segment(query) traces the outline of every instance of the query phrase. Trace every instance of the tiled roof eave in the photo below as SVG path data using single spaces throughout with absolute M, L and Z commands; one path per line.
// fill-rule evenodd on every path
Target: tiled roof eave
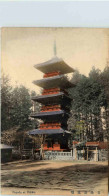
M 59 58 L 55 56 L 56 57 L 54 57 L 51 59 L 43 63 L 41 63 L 33 66 L 35 67 L 35 68 L 44 73 L 56 71 L 58 71 L 56 70 L 60 71 L 60 72 L 65 74 L 66 73 L 70 73 L 75 71 L 75 70 L 64 62 L 63 59 Z
M 71 133 L 61 128 L 59 129 L 35 129 L 31 131 L 30 131 L 27 133 L 31 135 L 44 134 L 60 134 L 67 133 L 67 134 Z

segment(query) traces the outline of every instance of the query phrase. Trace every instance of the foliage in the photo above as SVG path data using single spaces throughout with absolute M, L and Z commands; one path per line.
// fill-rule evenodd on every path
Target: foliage
M 107 97 L 107 86 L 109 87 L 106 83 L 106 87 L 102 84 L 101 80 L 102 81 L 101 77 L 103 77 L 104 72 L 102 73 L 101 74 L 100 70 L 96 69 L 93 67 L 89 74 L 89 77 L 84 76 L 82 75 L 80 76 L 79 72 L 76 72 L 75 78 L 76 77 L 78 81 L 76 86 L 74 88 L 70 89 L 70 97 L 72 97 L 72 106 L 70 120 L 70 128 L 69 130 L 73 129 L 74 134 L 73 136 L 77 139 L 81 141 L 88 140 L 88 141 L 93 140 L 103 140 L 103 126 L 101 112 L 101 108 L 105 108 L 107 105 L 108 100 Z M 107 78 L 109 78 L 109 74 L 108 75 L 106 71 L 105 75 L 106 73 L 108 76 Z M 72 81 L 74 80 L 73 78 Z
M 29 92 L 30 91 L 23 86 L 19 86 L 21 87 L 16 87 L 13 89 L 12 102 L 12 107 L 13 107 L 11 111 L 11 116 L 13 124 L 13 126 L 20 126 L 18 127 L 22 130 L 29 128 L 31 124 L 31 121 L 29 117 L 31 112 L 31 105 L 32 107 L 31 98 Z
M 1 139 L 1 143 L 4 143 L 8 145 L 13 145 L 13 141 L 14 143 L 16 141 L 17 143 L 16 137 L 17 133 L 16 135 L 18 127 L 13 127 L 15 128 L 12 128 L 8 130 L 2 132 L 1 135 L 2 136 Z
M 5 139 L 3 140 L 6 144 L 8 142 L 12 143 L 18 141 L 20 142 L 18 143 L 22 143 L 23 139 L 25 136 L 25 130 L 26 132 L 31 128 L 32 128 L 36 126 L 37 122 L 36 122 L 30 118 L 30 115 L 32 108 L 31 94 L 33 97 L 33 93 L 35 96 L 35 92 L 29 92 L 29 90 L 25 87 L 21 85 L 14 88 L 10 85 L 10 81 L 8 76 L 4 75 L 2 76 L 1 93 L 1 123 L 2 137 Z M 37 111 L 39 106 L 37 103 Z
M 2 113 L 1 118 L 1 123 L 2 125 L 1 130 L 5 130 L 11 127 L 10 115 L 10 111 L 12 106 L 11 102 L 12 98 L 12 86 L 11 88 L 9 77 L 4 75 L 3 73 L 1 84 L 1 115 Z
M 104 70 L 101 74 L 100 82 L 104 89 L 107 102 L 106 107 L 109 108 L 109 66 L 106 66 Z

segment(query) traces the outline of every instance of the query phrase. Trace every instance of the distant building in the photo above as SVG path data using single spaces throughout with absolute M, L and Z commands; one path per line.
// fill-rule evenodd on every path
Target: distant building
M 1 162 L 7 162 L 12 160 L 12 151 L 13 147 L 8 145 L 2 144 L 0 144 L 1 154 Z

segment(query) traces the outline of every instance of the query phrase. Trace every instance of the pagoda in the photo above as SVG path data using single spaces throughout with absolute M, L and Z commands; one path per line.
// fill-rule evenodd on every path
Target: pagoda
M 34 135 L 46 135 L 46 141 L 43 147 L 44 152 L 45 151 L 65 151 L 69 149 L 69 138 L 71 138 L 70 132 L 67 131 L 67 121 L 69 116 L 70 110 L 71 99 L 69 97 L 67 91 L 67 89 L 74 86 L 69 80 L 66 74 L 74 72 L 74 69 L 66 64 L 63 60 L 55 56 L 50 60 L 40 64 L 38 64 L 34 66 L 35 68 L 43 73 L 43 79 L 39 80 L 33 81 L 34 84 L 42 88 L 43 90 L 41 95 L 34 97 L 32 97 L 32 100 L 41 104 L 41 108 L 40 112 L 34 111 L 31 115 L 32 119 L 33 118 L 41 119 L 43 123 L 40 123 L 39 127 L 29 132 L 29 134 Z

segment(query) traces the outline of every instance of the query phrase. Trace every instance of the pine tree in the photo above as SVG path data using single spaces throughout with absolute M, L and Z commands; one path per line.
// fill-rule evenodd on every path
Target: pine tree
M 31 97 L 29 93 L 29 90 L 23 86 L 22 85 L 19 87 L 17 87 L 13 89 L 12 104 L 13 107 L 11 113 L 11 117 L 13 124 L 13 126 L 19 126 L 19 129 L 24 130 L 24 129 L 28 129 L 31 125 L 31 121 L 29 116 L 30 116 L 32 104 L 31 101 Z
M 11 102 L 12 98 L 12 88 L 10 84 L 10 81 L 8 76 L 3 74 L 2 76 L 1 85 L 1 130 L 3 131 L 8 129 L 11 128 L 12 124 L 11 125 L 10 113 L 12 106 Z
M 77 84 L 74 89 L 73 87 L 70 91 L 70 95 L 72 98 L 72 113 L 76 114 L 75 115 L 71 115 L 70 119 L 73 119 L 69 121 L 71 122 L 72 120 L 72 124 L 76 119 L 75 127 L 74 128 L 74 123 L 72 128 L 76 131 L 74 135 L 77 136 L 78 136 L 79 140 L 89 140 L 87 141 L 94 140 L 103 140 L 103 129 L 101 113 L 101 108 L 105 106 L 106 102 L 106 98 L 105 94 L 104 89 L 100 82 L 101 72 L 93 67 L 90 73 L 89 72 L 89 77 L 84 76 L 79 74 L 80 73 L 76 73 L 76 78 L 78 78 L 79 79 Z

